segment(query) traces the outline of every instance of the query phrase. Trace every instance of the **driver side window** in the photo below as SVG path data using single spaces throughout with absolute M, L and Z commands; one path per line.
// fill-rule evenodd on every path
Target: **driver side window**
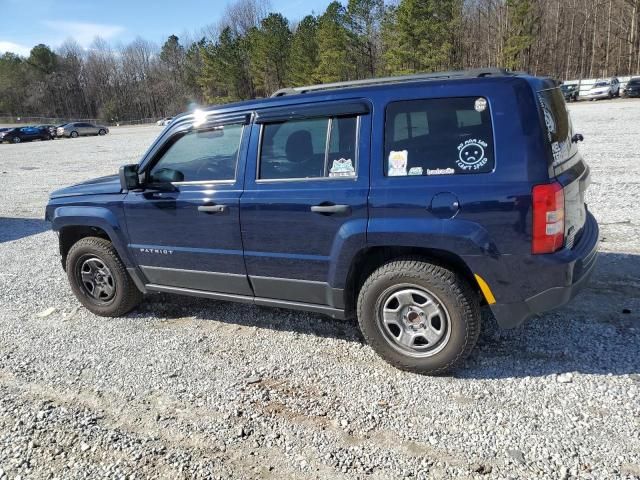
M 151 183 L 160 183 L 170 181 L 192 182 L 197 181 L 217 181 L 234 180 L 235 176 L 237 160 L 243 129 L 243 124 L 231 124 L 230 125 L 218 126 L 205 130 L 191 131 L 177 138 L 168 148 L 150 171 L 149 179 Z

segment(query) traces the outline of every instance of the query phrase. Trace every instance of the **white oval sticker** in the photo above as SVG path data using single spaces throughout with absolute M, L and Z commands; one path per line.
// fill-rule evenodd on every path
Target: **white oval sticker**
M 487 102 L 485 98 L 479 97 L 481 98 L 476 99 L 475 102 L 474 107 L 477 112 L 482 112 L 486 109 L 487 105 Z

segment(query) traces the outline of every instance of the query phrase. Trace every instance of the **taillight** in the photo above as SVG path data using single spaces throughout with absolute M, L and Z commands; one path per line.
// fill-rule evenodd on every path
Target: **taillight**
M 554 252 L 562 247 L 564 243 L 564 194 L 562 185 L 556 182 L 555 183 L 534 186 L 532 194 L 533 211 L 532 250 L 532 254 L 541 254 Z

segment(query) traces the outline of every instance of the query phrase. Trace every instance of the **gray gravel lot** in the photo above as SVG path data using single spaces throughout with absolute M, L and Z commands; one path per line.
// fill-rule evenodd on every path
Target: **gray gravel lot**
M 374 478 L 578 478 L 585 479 L 640 478 L 640 113 L 640 100 L 571 104 L 575 129 L 586 136 L 581 148 L 593 171 L 588 203 L 601 225 L 601 257 L 590 286 L 568 307 L 533 320 L 517 330 L 500 331 L 488 317 L 478 345 L 464 368 L 451 377 L 424 377 L 395 370 L 377 357 L 362 341 L 355 324 L 306 313 L 162 295 L 149 296 L 139 310 L 123 319 L 100 319 L 80 307 L 69 288 L 57 254 L 57 239 L 42 219 L 49 191 L 91 177 L 115 173 L 120 164 L 135 162 L 161 130 L 157 127 L 119 127 L 106 136 L 0 146 L 0 479 L 35 478 Z

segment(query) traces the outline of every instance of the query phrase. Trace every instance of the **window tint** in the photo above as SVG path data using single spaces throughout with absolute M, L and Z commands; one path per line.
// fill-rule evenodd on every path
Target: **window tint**
M 538 96 L 539 104 L 543 114 L 548 141 L 551 145 L 554 159 L 553 164 L 555 166 L 559 165 L 572 157 L 575 153 L 577 148 L 576 144 L 571 141 L 573 134 L 571 120 L 567 110 L 565 101 L 563 96 L 558 88 L 539 91 Z
M 494 167 L 493 138 L 490 109 L 487 101 L 480 97 L 425 99 L 390 103 L 387 108 L 385 130 L 385 175 L 390 176 L 465 174 L 468 173 L 484 173 L 492 171 Z
M 263 125 L 260 159 L 259 179 L 295 179 L 333 177 L 355 177 L 357 117 L 342 117 L 295 120 Z
M 356 156 L 357 117 L 342 117 L 340 118 L 335 118 L 331 121 L 330 132 L 330 138 L 325 175 L 332 177 L 355 177 Z
M 168 173 L 177 172 L 176 181 L 211 181 L 234 180 L 238 153 L 243 129 L 243 125 L 227 125 L 201 131 L 193 131 L 178 137 L 165 152 L 150 172 L 150 182 L 164 182 Z

